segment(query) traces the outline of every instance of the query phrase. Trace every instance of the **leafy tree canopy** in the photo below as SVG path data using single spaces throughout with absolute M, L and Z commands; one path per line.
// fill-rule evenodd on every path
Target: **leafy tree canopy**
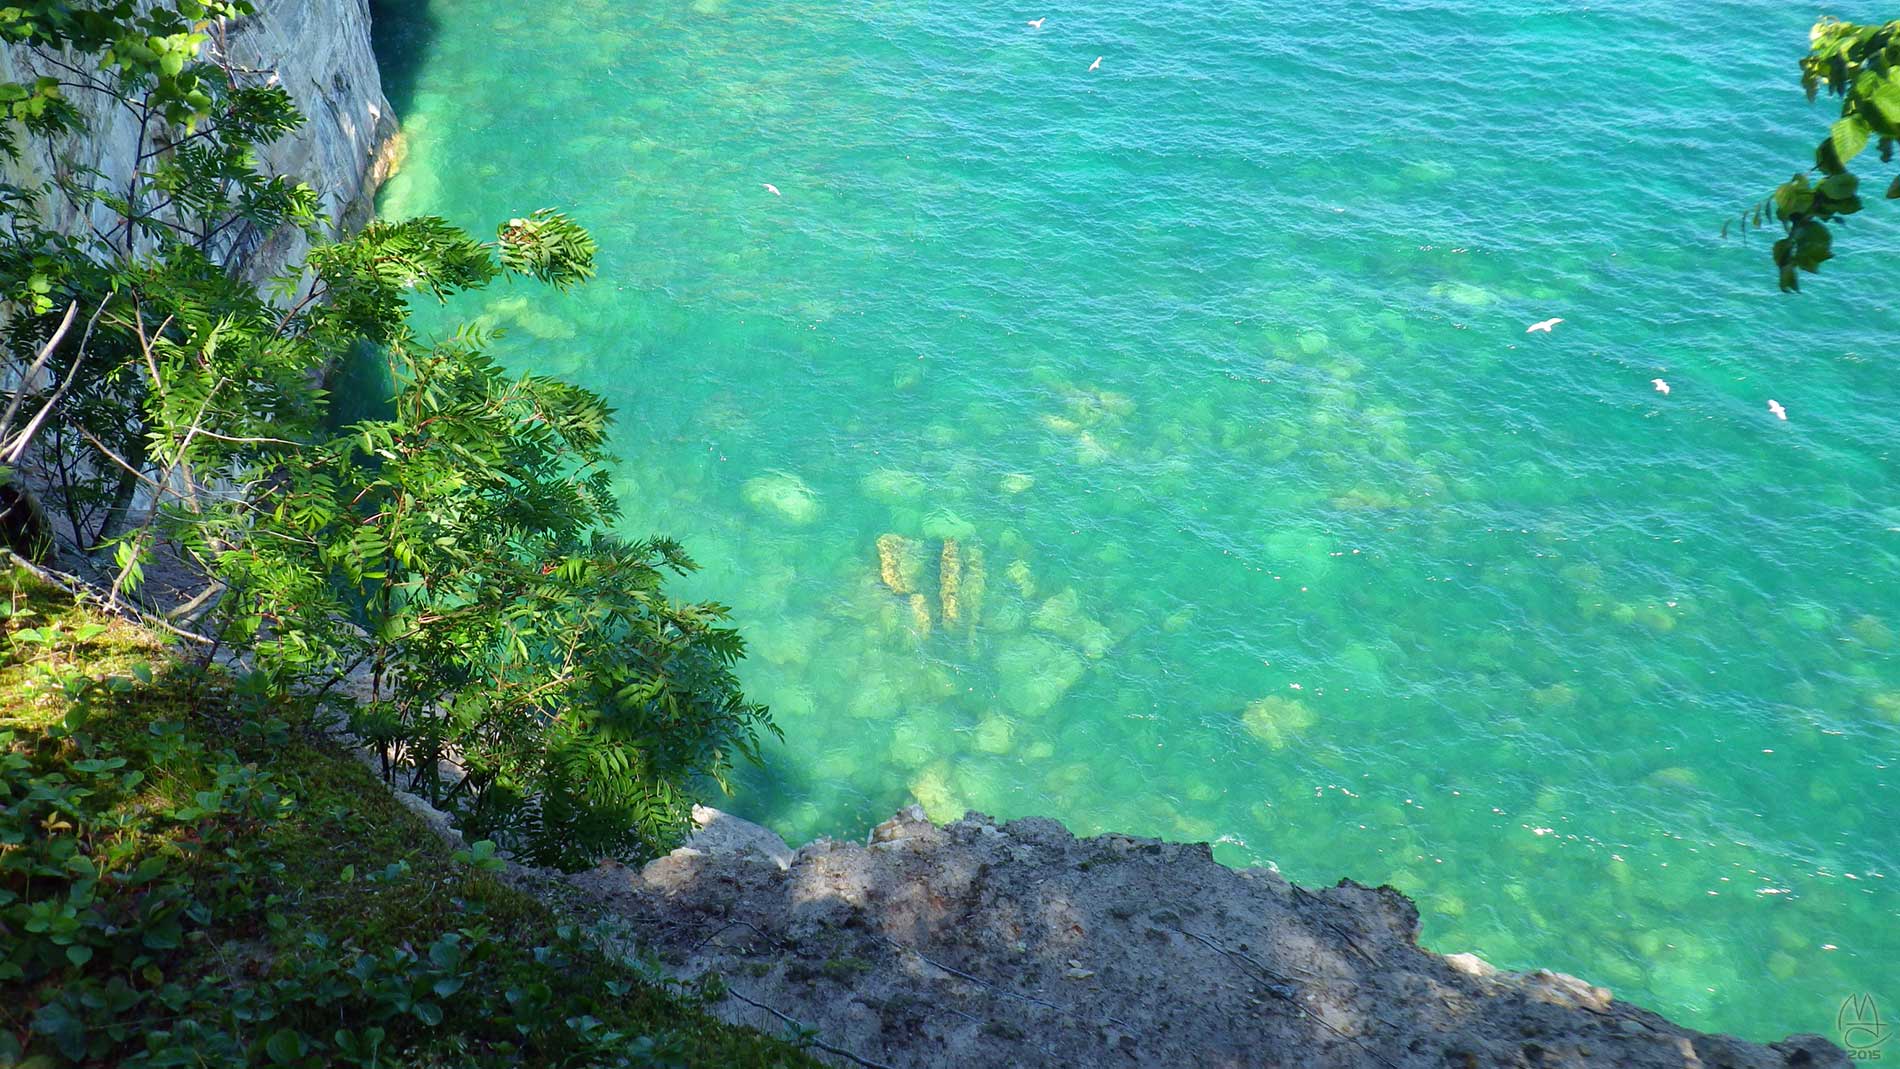
M 422 339 L 408 325 L 409 304 L 516 279 L 566 289 L 592 276 L 595 242 L 574 220 L 545 208 L 503 222 L 486 242 L 436 217 L 377 222 L 345 240 L 328 240 L 314 191 L 293 177 L 259 172 L 257 149 L 297 130 L 303 119 L 284 90 L 259 73 L 227 69 L 201 52 L 217 20 L 249 12 L 246 1 L 37 2 L 0 8 L 0 37 L 61 73 L 37 83 L 0 86 L 14 124 L 0 154 L 79 122 L 70 101 L 85 93 L 140 117 L 134 174 L 113 179 L 74 165 L 40 188 L 0 187 L 0 300 L 7 301 L 3 380 L 19 383 L 0 407 L 0 513 L 21 507 L 31 486 L 113 603 L 136 603 L 197 643 L 201 667 L 234 651 L 244 692 L 262 711 L 313 694 L 323 715 L 379 749 L 385 776 L 452 810 L 465 827 L 543 862 L 581 866 L 604 854 L 637 857 L 667 848 L 687 827 L 691 805 L 772 729 L 764 708 L 743 698 L 733 671 L 744 647 L 717 604 L 673 601 L 665 581 L 695 566 L 682 547 L 663 537 L 627 538 L 608 484 L 610 410 L 599 396 L 552 377 L 511 375 L 484 352 L 490 339 L 473 331 Z M 396 389 L 386 416 L 334 429 L 320 380 L 364 342 L 381 351 Z M 224 263 L 230 252 L 286 227 L 306 231 L 315 247 L 261 293 Z M 153 564 L 196 581 L 171 597 L 140 599 Z M 53 205 L 91 223 L 79 234 L 49 228 Z
M 1813 167 L 1785 181 L 1767 199 L 1742 214 L 1742 226 L 1761 227 L 1770 218 L 1784 229 L 1784 236 L 1774 243 L 1772 253 L 1782 291 L 1799 290 L 1798 272 L 1812 273 L 1833 256 L 1830 222 L 1861 211 L 1860 178 L 1849 166 L 1873 144 L 1883 164 L 1893 162 L 1896 141 L 1900 139 L 1900 21 L 1866 26 L 1823 17 L 1811 30 L 1809 53 L 1800 59 L 1802 82 L 1810 103 L 1824 90 L 1841 100 L 1840 114 L 1815 150 Z M 1898 174 L 1885 189 L 1885 199 L 1900 199 L 1900 178 Z

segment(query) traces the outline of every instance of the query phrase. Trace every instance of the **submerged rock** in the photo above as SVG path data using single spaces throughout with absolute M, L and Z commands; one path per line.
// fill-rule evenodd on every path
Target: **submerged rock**
M 1497 302 L 1498 298 L 1495 294 L 1481 287 L 1469 283 L 1454 281 L 1436 283 L 1429 290 L 1432 297 L 1448 300 L 1459 305 L 1470 308 L 1483 307 Z
M 859 674 L 856 686 L 846 704 L 846 711 L 852 716 L 865 719 L 881 719 L 890 717 L 908 705 L 898 685 L 884 671 L 873 669 Z
M 1249 733 L 1275 750 L 1282 749 L 1297 739 L 1300 733 L 1317 723 L 1317 716 L 1300 700 L 1278 696 L 1269 696 L 1249 703 L 1242 715 L 1242 723 Z
M 536 307 L 526 296 L 517 295 L 497 299 L 489 302 L 481 319 L 494 323 L 512 322 L 529 335 L 542 340 L 568 340 L 577 336 L 574 323 Z
M 928 764 L 940 748 L 931 728 L 931 724 L 920 722 L 920 718 L 914 717 L 899 724 L 893 735 L 887 753 L 892 761 L 905 768 L 919 768 Z M 940 715 L 933 709 L 929 715 L 933 717 Z
M 921 586 L 924 564 L 922 546 L 916 541 L 894 533 L 887 533 L 877 537 L 876 546 L 879 557 L 881 581 L 894 593 L 905 596 L 918 592 Z
M 1082 660 L 1068 648 L 1036 636 L 1028 636 L 1010 643 L 998 657 L 997 666 L 1003 700 L 1011 709 L 1024 716 L 1040 716 L 1052 708 L 1081 677 L 1085 670 Z
M 980 545 L 970 545 L 965 549 L 961 587 L 961 613 L 972 633 L 979 626 L 987 587 L 984 553 Z
M 924 519 L 922 530 L 926 537 L 943 540 L 960 540 L 973 538 L 977 532 L 974 524 L 969 523 L 947 508 L 939 508 L 929 513 Z
M 958 622 L 961 612 L 960 596 L 962 573 L 961 559 L 956 539 L 946 539 L 943 544 L 940 557 L 940 581 L 939 585 L 942 619 L 946 627 L 954 626 Z
M 809 524 L 817 518 L 821 510 L 817 494 L 797 476 L 786 472 L 776 471 L 747 481 L 741 488 L 742 501 L 756 510 L 795 525 Z
M 912 473 L 896 469 L 879 469 L 865 476 L 860 482 L 860 488 L 865 497 L 886 505 L 899 506 L 913 502 L 922 497 L 926 489 L 926 484 L 922 478 Z
M 1069 588 L 1049 599 L 1031 615 L 1030 621 L 1033 627 L 1065 639 L 1075 644 L 1089 659 L 1101 658 L 1113 644 L 1113 638 L 1108 628 L 1085 613 L 1081 608 L 1079 595 L 1074 588 Z
M 923 811 L 933 819 L 941 820 L 948 819 L 948 815 L 960 811 L 963 805 L 951 784 L 951 776 L 947 765 L 941 762 L 924 769 L 910 784 L 911 793 Z
M 1005 717 L 992 713 L 984 716 L 979 722 L 974 732 L 973 740 L 977 749 L 985 753 L 998 754 L 1007 753 L 1011 747 L 1014 731 L 1012 723 Z
M 1091 466 L 1101 464 L 1111 456 L 1111 451 L 1108 446 L 1101 442 L 1092 431 L 1083 430 L 1076 437 L 1076 459 L 1079 464 Z
M 1016 559 L 1006 568 L 1005 576 L 1016 585 L 1023 598 L 1027 599 L 1035 597 L 1036 585 L 1030 566 L 1025 559 Z

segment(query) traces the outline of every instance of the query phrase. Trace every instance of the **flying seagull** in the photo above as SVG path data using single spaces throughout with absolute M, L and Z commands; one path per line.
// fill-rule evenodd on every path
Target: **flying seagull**
M 780 190 L 774 185 L 770 183 L 761 183 L 763 189 L 775 196 L 782 196 Z
M 1553 327 L 1558 324 L 1565 321 L 1561 318 L 1552 318 L 1535 323 L 1526 328 L 1526 334 L 1537 332 L 1550 333 Z
M 1651 381 L 1656 391 L 1666 396 L 1670 393 L 1670 386 L 1664 379 L 1656 378 Z
M 1088 69 L 1091 72 L 1098 70 L 1102 62 L 1103 57 L 1098 56 Z
M 1029 20 L 1026 24 L 1031 27 L 1037 29 L 1041 29 L 1047 17 L 1042 17 L 1034 20 Z
M 1767 407 L 1779 420 L 1786 421 L 1788 417 L 1785 409 L 1780 403 L 1773 399 L 1767 400 Z

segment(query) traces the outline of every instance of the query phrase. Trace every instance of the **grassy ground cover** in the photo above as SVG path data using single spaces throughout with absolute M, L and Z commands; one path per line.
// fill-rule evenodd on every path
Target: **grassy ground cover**
M 488 843 L 452 850 L 294 708 L 251 709 L 228 685 L 189 672 L 148 629 L 93 611 L 21 572 L 0 570 L 0 1066 L 118 1065 L 131 1066 L 811 1065 L 795 1045 L 716 1021 L 703 1010 L 704 996 L 602 955 L 538 901 L 504 884 Z

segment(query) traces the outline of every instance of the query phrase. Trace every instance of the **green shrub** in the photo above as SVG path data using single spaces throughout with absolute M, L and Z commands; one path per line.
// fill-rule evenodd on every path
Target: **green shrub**
M 700 1008 L 700 993 L 611 962 L 532 900 L 502 885 L 492 842 L 451 853 L 351 758 L 281 719 L 236 715 L 222 686 L 202 686 L 137 629 L 94 617 L 10 575 L 13 596 L 0 607 L 0 989 L 0 1065 L 226 1066 L 595 1065 L 807 1065 L 796 1048 L 713 1020 Z
M 182 629 L 203 634 L 202 662 L 233 649 L 248 668 L 239 686 L 264 709 L 309 692 L 325 696 L 325 711 L 379 747 L 386 779 L 424 793 L 474 834 L 493 836 L 535 860 L 571 866 L 662 851 L 686 831 L 693 798 L 720 786 L 735 760 L 755 759 L 768 712 L 742 696 L 733 669 L 744 650 L 721 605 L 670 600 L 665 579 L 695 566 L 670 539 L 623 540 L 605 472 L 611 411 L 597 395 L 550 377 L 506 375 L 473 331 L 430 342 L 409 331 L 407 306 L 518 277 L 566 289 L 593 274 L 594 242 L 579 225 L 551 210 L 509 220 L 485 243 L 435 217 L 374 223 L 345 241 L 323 239 L 315 193 L 289 177 L 258 172 L 255 151 L 303 122 L 288 94 L 256 73 L 221 69 L 199 58 L 207 20 L 248 11 L 249 4 L 174 0 L 156 5 L 31 3 L 0 18 L 0 38 L 95 56 L 96 71 L 77 64 L 59 83 L 0 87 L 31 139 L 74 125 L 67 93 L 93 93 L 141 117 L 140 172 L 127 184 L 84 172 L 43 189 L 0 188 L 0 295 L 19 307 L 6 336 L 21 389 L 0 408 L 0 460 L 36 475 L 50 510 L 109 578 L 111 600 L 134 599 L 154 558 L 183 564 L 204 586 L 171 612 Z M 397 389 L 387 416 L 327 430 L 328 396 L 312 385 L 362 342 L 381 347 Z M 271 301 L 217 260 L 234 235 L 296 227 L 316 240 L 310 255 L 267 286 Z M 115 224 L 77 236 L 47 230 L 43 209 L 62 199 L 82 213 L 105 209 Z M 352 672 L 366 678 L 371 699 L 359 704 L 343 682 Z

